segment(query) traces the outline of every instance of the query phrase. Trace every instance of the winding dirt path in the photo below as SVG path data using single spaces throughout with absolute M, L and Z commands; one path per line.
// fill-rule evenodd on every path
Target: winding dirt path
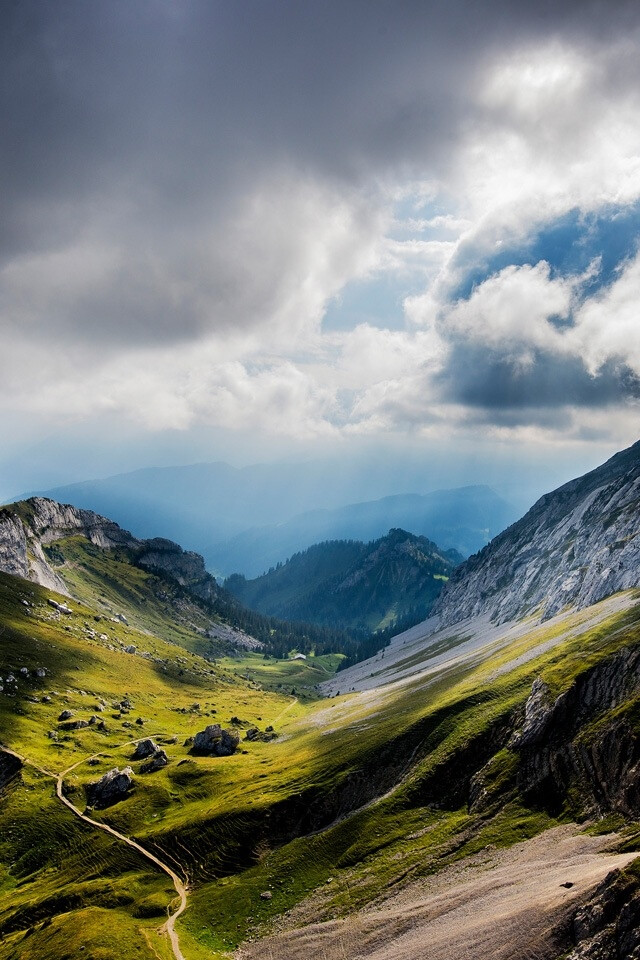
M 59 800 L 81 820 L 109 834 L 134 849 L 170 877 L 180 901 L 177 909 L 169 915 L 165 924 L 160 928 L 160 932 L 167 935 L 170 941 L 175 960 L 185 960 L 180 948 L 178 936 L 175 930 L 175 922 L 187 907 L 187 887 L 171 867 L 135 841 L 106 824 L 93 820 L 76 807 L 64 794 L 64 778 L 72 771 L 94 757 L 103 756 L 105 752 L 84 757 L 60 773 L 56 774 L 41 767 L 7 747 L 0 746 L 0 751 L 21 761 L 21 762 L 56 780 L 56 794 Z M 124 743 L 109 749 L 117 749 L 136 744 L 148 736 Z M 163 734 L 153 734 L 157 737 Z
M 280 722 L 282 718 L 293 706 L 299 702 L 298 697 L 292 697 L 289 703 L 273 721 L 273 725 L 276 726 Z

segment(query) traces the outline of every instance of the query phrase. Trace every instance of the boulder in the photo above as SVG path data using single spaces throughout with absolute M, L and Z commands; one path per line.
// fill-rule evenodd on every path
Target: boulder
M 64 721 L 69 720 L 73 716 L 73 712 L 71 710 L 65 709 L 60 714 L 58 718 L 59 721 Z
M 136 749 L 132 756 L 132 759 L 137 760 L 145 759 L 155 754 L 159 749 L 156 743 L 150 738 L 142 740 L 136 745 Z
M 85 728 L 89 726 L 89 721 L 81 719 L 67 722 L 61 724 L 61 729 L 66 730 L 75 730 Z
M 149 773 L 157 771 L 168 764 L 168 758 L 164 750 L 158 748 L 149 761 L 141 765 L 140 770 L 141 773 Z
M 110 806 L 126 798 L 134 786 L 133 770 L 128 766 L 121 771 L 116 767 L 104 774 L 102 778 L 87 785 L 86 789 L 87 801 L 93 808 L 100 809 Z
M 247 731 L 244 740 L 252 742 L 260 741 L 263 742 L 268 742 L 277 738 L 278 734 L 274 731 L 272 725 L 263 732 L 256 727 L 250 727 Z
M 223 730 L 219 724 L 212 724 L 207 726 L 205 730 L 199 732 L 195 735 L 192 750 L 191 752 L 195 754 L 221 756 L 231 756 L 235 751 L 239 742 L 239 735 L 234 731 L 229 729 Z

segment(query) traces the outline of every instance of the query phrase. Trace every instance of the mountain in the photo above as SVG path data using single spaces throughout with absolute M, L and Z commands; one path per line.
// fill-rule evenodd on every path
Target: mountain
M 392 484 L 384 475 L 378 480 L 350 472 L 332 463 L 260 464 L 239 468 L 220 462 L 161 468 L 147 468 L 125 474 L 36 492 L 38 496 L 86 509 L 108 517 L 141 538 L 165 537 L 203 555 L 208 569 L 221 577 L 237 572 L 253 578 L 298 551 L 327 539 L 356 539 L 367 541 L 384 535 L 392 526 L 404 528 L 468 555 L 481 548 L 496 533 L 517 517 L 517 511 L 486 486 L 437 491 L 426 495 L 406 494 L 350 503 L 356 490 L 366 493 Z
M 640 442 L 615 455 L 600 467 L 540 498 L 523 518 L 493 539 L 491 543 L 456 570 L 433 609 L 443 623 L 453 623 L 483 613 L 500 622 L 534 614 L 547 618 L 567 607 L 582 608 L 618 591 L 640 586 Z
M 73 601 L 18 576 L 0 573 L 0 884 L 0 959 L 27 960 L 157 960 L 157 956 L 222 960 L 239 946 L 242 958 L 324 956 L 403 957 L 420 960 L 428 942 L 430 956 L 552 960 L 628 960 L 640 949 L 639 793 L 637 780 L 640 629 L 638 609 L 617 610 L 607 601 L 577 619 L 569 615 L 482 635 L 483 621 L 466 622 L 463 630 L 450 629 L 421 645 L 400 636 L 371 662 L 350 669 L 367 671 L 377 689 L 314 703 L 290 694 L 292 677 L 314 669 L 307 662 L 265 660 L 254 652 L 215 664 L 192 651 L 200 636 L 179 605 L 155 606 L 144 585 L 149 574 L 119 559 L 123 547 L 92 544 L 102 524 L 82 520 L 72 536 L 49 540 L 42 549 L 50 565 L 59 552 L 75 552 L 61 569 L 84 594 Z M 237 747 L 231 756 L 200 754 L 194 739 L 217 725 Z M 127 623 L 108 612 L 110 583 L 129 590 Z M 105 779 L 114 787 L 101 801 L 95 785 Z M 280 692 L 272 692 L 256 679 L 267 678 Z M 335 680 L 345 689 L 348 671 Z M 589 819 L 589 833 L 575 822 Z
M 293 647 L 303 650 L 353 648 L 353 641 L 349 635 L 308 625 L 283 623 L 246 609 L 207 572 L 201 556 L 163 538 L 140 540 L 114 522 L 95 513 L 43 498 L 33 498 L 0 509 L 0 571 L 25 578 L 65 595 L 82 597 L 100 585 L 99 595 L 109 599 L 110 608 L 127 609 L 135 623 L 138 604 L 170 600 L 170 615 L 197 622 L 203 639 L 197 649 L 212 656 L 227 646 L 260 647 L 284 654 Z M 131 581 L 137 582 L 137 593 L 131 598 Z M 145 572 L 144 583 L 140 583 L 140 572 Z
M 515 518 L 513 508 L 487 486 L 471 486 L 449 490 L 439 490 L 425 495 L 407 494 L 385 497 L 377 500 L 350 504 L 331 510 L 315 510 L 297 516 L 285 522 L 248 530 L 227 541 L 211 545 L 204 555 L 212 568 L 241 573 L 255 578 L 285 558 L 321 541 L 353 539 L 366 542 L 382 536 L 393 526 L 437 542 L 444 549 L 454 549 L 465 556 L 478 550 Z
M 411 616 L 414 622 L 424 619 L 453 570 L 464 558 L 455 551 L 442 551 L 426 537 L 417 537 L 400 529 L 393 529 L 384 537 L 366 544 L 358 541 L 330 541 L 314 545 L 252 581 L 237 574 L 225 581 L 225 587 L 246 606 L 282 619 L 303 621 L 339 627 L 358 627 L 373 631 L 388 627 Z
M 345 957 L 398 960 L 437 960 L 467 957 L 477 960 L 632 960 L 640 955 L 640 609 L 637 589 L 624 590 L 591 604 L 581 588 L 558 614 L 540 603 L 532 616 L 519 573 L 525 542 L 519 523 L 501 536 L 502 580 L 482 601 L 475 580 L 494 556 L 490 549 L 452 574 L 451 594 L 464 615 L 463 584 L 475 591 L 480 613 L 458 623 L 436 616 L 396 637 L 373 657 L 334 675 L 338 657 L 279 658 L 230 646 L 210 657 L 208 630 L 216 621 L 200 562 L 173 544 L 140 542 L 106 519 L 33 500 L 2 512 L 1 565 L 0 594 L 0 960 L 171 960 Z M 639 569 L 632 550 L 640 524 L 636 501 L 637 448 L 630 449 L 590 475 L 544 498 L 543 534 L 524 561 L 531 576 L 554 599 L 558 560 L 548 548 L 565 528 L 585 548 L 584 563 L 596 562 L 612 526 L 622 563 L 603 589 L 638 585 Z M 524 619 L 498 623 L 508 601 L 516 609 L 520 597 Z M 58 576 L 67 593 L 33 581 Z M 313 689 L 321 676 L 325 700 Z
M 285 503 L 282 491 L 282 467 L 268 464 L 237 468 L 223 462 L 215 462 L 173 467 L 147 468 L 102 479 L 81 482 L 37 492 L 41 496 L 90 510 L 111 518 L 141 537 L 165 536 L 200 552 L 213 541 L 230 537 L 251 525 L 266 522 L 267 518 L 286 519 L 295 512 L 306 509 L 314 500 L 316 490 L 313 484 L 311 493 L 307 465 L 290 465 L 289 471 L 294 481 Z

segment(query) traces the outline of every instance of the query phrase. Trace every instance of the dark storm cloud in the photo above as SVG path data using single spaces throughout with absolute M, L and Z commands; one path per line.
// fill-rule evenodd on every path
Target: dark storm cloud
M 556 356 L 540 350 L 534 352 L 525 366 L 482 346 L 457 343 L 452 350 L 445 370 L 435 378 L 443 399 L 484 411 L 495 423 L 514 422 L 544 422 L 560 407 L 598 408 L 616 404 L 640 397 L 640 379 L 625 365 L 607 362 L 595 376 L 589 373 L 579 358 Z
M 243 198 L 274 169 L 292 169 L 349 193 L 398 171 L 435 174 L 444 171 L 469 107 L 469 93 L 480 68 L 492 54 L 528 40 L 565 34 L 585 46 L 635 30 L 635 4 L 526 3 L 376 2 L 194 2 L 95 0 L 25 2 L 0 5 L 0 171 L 3 187 L 0 202 L 0 268 L 21 256 L 46 255 L 78 242 L 97 249 L 117 247 L 121 259 L 107 266 L 89 289 L 73 290 L 45 309 L 7 311 L 5 324 L 103 339 L 124 343 L 197 336 L 207 327 L 249 323 L 254 306 L 265 298 L 266 281 L 244 302 L 249 271 L 238 270 L 224 254 L 225 230 Z M 609 81 L 627 83 L 628 75 Z

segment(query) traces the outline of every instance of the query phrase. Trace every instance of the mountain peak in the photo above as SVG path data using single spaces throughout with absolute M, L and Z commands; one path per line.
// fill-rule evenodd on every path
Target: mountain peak
M 637 587 L 640 582 L 640 440 L 588 473 L 541 497 L 523 518 L 501 533 L 482 550 L 457 569 L 434 608 L 444 623 L 451 623 L 486 612 L 498 622 L 534 614 L 546 619 L 566 607 L 582 608 L 618 591 Z

